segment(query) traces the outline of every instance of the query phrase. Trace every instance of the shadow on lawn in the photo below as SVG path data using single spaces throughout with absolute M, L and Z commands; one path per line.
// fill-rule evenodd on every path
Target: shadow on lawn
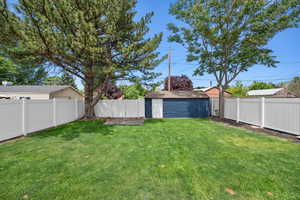
M 105 126 L 103 121 L 97 120 L 92 120 L 90 121 L 80 121 L 74 122 L 56 127 L 57 128 L 52 128 L 47 130 L 41 131 L 31 135 L 31 137 L 37 137 L 41 138 L 48 137 L 60 137 L 66 140 L 72 140 L 79 137 L 82 134 L 100 134 L 105 136 L 108 135 L 112 135 L 113 133 L 113 126 Z

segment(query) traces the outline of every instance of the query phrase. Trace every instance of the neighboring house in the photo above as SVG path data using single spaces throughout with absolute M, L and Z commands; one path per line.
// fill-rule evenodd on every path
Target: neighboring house
M 204 92 L 200 91 L 157 91 L 155 92 L 151 92 L 146 95 L 145 100 L 145 112 L 146 118 L 205 118 L 209 116 L 209 98 Z
M 291 94 L 287 89 L 283 88 L 275 88 L 273 89 L 254 90 L 251 90 L 248 92 L 247 93 L 248 96 L 259 96 L 276 97 L 295 97 L 295 95 Z
M 208 95 L 211 98 L 215 98 L 219 97 L 219 88 L 217 87 L 211 87 L 207 88 L 197 89 L 194 91 L 201 91 Z M 231 95 L 231 93 L 227 91 L 225 91 L 224 94 L 225 97 L 230 97 Z
M 78 91 L 73 88 L 69 86 L 0 86 L 0 99 L 25 99 L 42 100 L 46 100 L 55 98 L 70 99 L 82 99 L 84 98 Z

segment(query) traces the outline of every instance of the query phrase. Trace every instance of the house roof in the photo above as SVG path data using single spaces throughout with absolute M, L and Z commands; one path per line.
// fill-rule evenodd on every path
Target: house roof
M 199 91 L 206 92 L 210 90 L 215 88 L 218 89 L 218 87 L 214 86 L 212 87 L 203 88 L 199 89 L 195 89 L 195 91 Z M 229 91 L 225 91 L 226 93 L 231 94 Z
M 214 87 L 209 87 L 205 88 L 198 89 L 195 91 L 201 91 L 205 92 L 211 89 L 216 88 Z
M 204 92 L 200 91 L 170 91 L 172 92 L 166 91 L 154 91 L 156 92 L 151 92 L 147 94 L 145 98 L 159 99 L 170 98 L 209 98 Z
M 247 94 L 250 96 L 270 96 L 274 95 L 284 89 L 285 88 L 275 88 L 273 89 L 254 90 L 250 90 Z
M 0 86 L 0 94 L 1 92 L 4 93 L 43 93 L 48 94 L 62 90 L 68 88 L 73 88 L 69 86 Z

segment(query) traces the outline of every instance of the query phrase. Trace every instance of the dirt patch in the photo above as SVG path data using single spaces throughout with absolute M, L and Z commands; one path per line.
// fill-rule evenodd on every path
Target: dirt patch
M 246 129 L 257 133 L 266 134 L 282 138 L 286 139 L 294 143 L 300 144 L 300 139 L 297 138 L 297 136 L 287 133 L 273 130 L 264 128 L 262 128 L 252 125 L 247 124 L 242 122 L 238 123 L 236 121 L 227 119 L 222 120 L 218 118 L 214 117 L 211 118 L 211 119 L 218 122 L 222 123 L 228 126 L 238 127 L 240 128 L 244 128 Z

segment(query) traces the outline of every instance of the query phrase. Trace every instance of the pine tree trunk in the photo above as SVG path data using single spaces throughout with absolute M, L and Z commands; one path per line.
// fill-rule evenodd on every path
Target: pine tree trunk
M 90 119 L 94 117 L 95 116 L 94 107 L 92 104 L 93 102 L 93 90 L 94 84 L 93 77 L 89 76 L 86 76 L 85 93 L 85 118 Z
M 223 120 L 224 118 L 224 90 L 222 86 L 220 86 L 219 89 L 219 118 Z

